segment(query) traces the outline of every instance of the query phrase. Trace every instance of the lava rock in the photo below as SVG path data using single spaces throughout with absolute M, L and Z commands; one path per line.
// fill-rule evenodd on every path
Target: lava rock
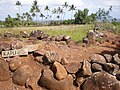
M 13 75 L 12 79 L 13 83 L 18 85 L 23 86 L 25 85 L 27 80 L 28 80 L 29 76 L 32 75 L 33 72 L 31 67 L 30 66 L 26 64 L 27 65 L 23 65 L 16 70 Z
M 105 64 L 106 62 L 105 58 L 101 55 L 97 54 L 93 54 L 90 58 L 92 63 Z
M 106 60 L 108 63 L 112 62 L 112 55 L 108 54 L 104 54 L 104 56 Z
M 102 66 L 100 64 L 94 63 L 92 65 L 92 71 L 95 72 L 102 71 Z
M 71 62 L 73 63 L 67 63 L 69 64 L 65 65 L 65 67 L 68 73 L 73 74 L 75 74 L 79 69 L 80 67 L 81 69 L 82 65 L 81 63 L 77 63 Z
M 53 51 L 47 51 L 44 56 L 46 60 L 44 61 L 47 61 L 51 63 L 56 61 L 60 62 L 61 59 L 58 53 Z
M 65 68 L 58 62 L 54 62 L 54 65 L 53 63 L 52 69 L 55 75 L 56 79 L 61 80 L 66 78 L 67 76 L 67 72 Z
M 118 54 L 115 54 L 113 57 L 113 59 L 116 64 L 120 64 L 120 59 Z
M 10 75 L 9 66 L 7 62 L 0 58 L 0 81 L 6 81 L 10 79 Z
M 44 87 L 48 90 L 70 90 L 71 88 L 71 86 L 73 86 L 72 82 L 73 84 L 72 80 L 73 80 L 72 76 L 68 75 L 66 78 L 66 79 L 58 81 L 59 80 L 56 80 L 53 76 L 53 72 L 49 69 L 45 69 L 47 70 L 43 70 L 43 74 L 42 74 L 38 83 L 40 86 Z
M 109 74 L 105 72 L 98 72 L 94 73 L 91 77 L 87 78 L 83 85 L 82 86 L 82 90 L 119 90 L 120 89 L 120 85 L 118 84 L 120 84 L 116 79 L 116 77 Z

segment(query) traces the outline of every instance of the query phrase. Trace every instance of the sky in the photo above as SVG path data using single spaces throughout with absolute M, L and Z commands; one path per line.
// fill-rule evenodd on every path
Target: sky
M 39 5 L 39 7 L 44 14 L 46 14 L 45 10 L 44 12 L 44 7 L 47 5 L 52 9 L 56 7 L 60 6 L 64 4 L 64 2 L 66 2 L 70 5 L 74 4 L 77 8 L 77 9 L 84 10 L 82 9 L 87 8 L 89 9 L 89 13 L 93 13 L 97 11 L 99 8 L 103 8 L 108 9 L 112 4 L 113 8 L 113 11 L 112 9 L 111 16 L 112 16 L 116 18 L 120 18 L 120 0 L 37 0 Z M 5 18 L 6 18 L 8 14 L 12 16 L 13 17 L 15 17 L 17 12 L 19 11 L 17 6 L 15 5 L 16 1 L 19 1 L 17 0 L 0 0 L 0 20 L 5 20 Z M 21 2 L 22 6 L 20 10 L 21 15 L 24 12 L 29 12 L 31 6 L 33 2 L 33 0 L 18 0 Z M 65 18 L 67 19 L 71 17 L 70 11 L 69 13 L 68 11 Z

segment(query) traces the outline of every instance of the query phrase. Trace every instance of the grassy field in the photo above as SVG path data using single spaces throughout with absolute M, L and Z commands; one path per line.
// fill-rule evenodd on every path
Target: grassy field
M 71 36 L 74 41 L 78 41 L 83 39 L 82 38 L 86 36 L 86 34 L 88 31 L 89 30 L 93 29 L 93 25 L 65 25 L 63 26 L 51 26 L 37 27 L 22 27 L 8 28 L 0 28 L 0 33 L 3 34 L 6 32 L 11 32 L 15 34 L 19 34 L 21 30 L 22 31 L 27 31 L 25 32 L 29 33 L 34 30 L 41 30 L 45 33 L 50 35 L 51 36 L 56 36 L 61 34 L 66 35 L 67 35 Z

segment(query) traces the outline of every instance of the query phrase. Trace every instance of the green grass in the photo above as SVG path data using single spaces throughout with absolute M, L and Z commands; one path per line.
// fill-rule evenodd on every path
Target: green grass
M 63 26 L 51 26 L 37 27 L 22 27 L 8 28 L 0 28 L 0 33 L 3 34 L 5 33 L 3 32 L 11 32 L 15 34 L 19 34 L 21 30 L 22 31 L 27 31 L 25 32 L 29 33 L 34 30 L 41 30 L 45 33 L 50 35 L 51 36 L 56 36 L 61 34 L 66 35 L 67 35 L 71 36 L 74 41 L 78 41 L 82 40 L 82 37 L 83 39 L 86 35 L 86 34 L 88 31 L 89 30 L 93 29 L 93 25 L 65 25 Z

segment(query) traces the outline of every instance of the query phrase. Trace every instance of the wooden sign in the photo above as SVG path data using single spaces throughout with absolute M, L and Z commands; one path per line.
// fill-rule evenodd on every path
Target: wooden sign
M 26 49 L 18 49 L 16 50 L 4 51 L 2 51 L 2 57 L 9 57 L 19 55 L 28 55 L 28 50 Z

